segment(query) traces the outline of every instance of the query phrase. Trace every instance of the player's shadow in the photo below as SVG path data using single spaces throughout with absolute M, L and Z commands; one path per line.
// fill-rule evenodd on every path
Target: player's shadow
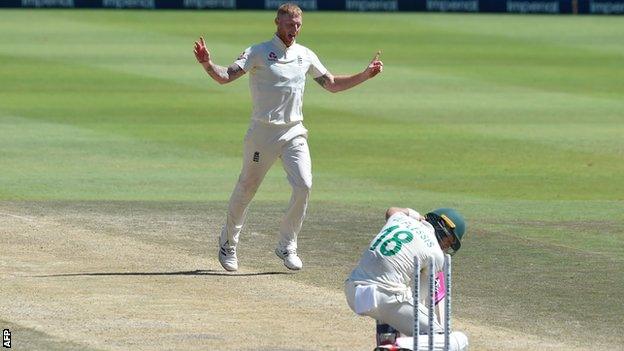
M 185 276 L 227 276 L 231 277 L 272 275 L 293 274 L 292 272 L 276 271 L 243 273 L 212 270 L 194 270 L 192 271 L 162 272 L 94 272 L 72 273 L 53 274 L 45 275 L 37 275 L 32 277 L 46 278 L 51 277 L 69 277 L 92 276 L 174 276 L 178 275 Z

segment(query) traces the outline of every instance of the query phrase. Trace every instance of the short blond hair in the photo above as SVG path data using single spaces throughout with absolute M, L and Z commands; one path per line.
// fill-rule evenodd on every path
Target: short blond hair
M 297 4 L 288 2 L 290 3 L 285 3 L 280 6 L 277 11 L 277 17 L 278 17 L 282 15 L 287 14 L 292 17 L 301 17 L 302 15 L 302 11 L 300 7 Z

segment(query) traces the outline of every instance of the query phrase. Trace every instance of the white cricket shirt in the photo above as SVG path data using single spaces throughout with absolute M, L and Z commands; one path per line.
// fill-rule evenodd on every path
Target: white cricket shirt
M 249 81 L 253 104 L 252 120 L 273 124 L 286 124 L 303 120 L 302 105 L 306 74 L 310 73 L 315 79 L 327 73 L 327 69 L 323 66 L 316 55 L 309 49 L 295 42 L 288 48 L 276 34 L 272 40 L 249 47 L 244 51 L 234 63 L 250 74 Z
M 444 262 L 444 254 L 437 241 L 433 227 L 427 222 L 412 218 L 401 212 L 397 212 L 390 217 L 380 232 L 371 242 L 363 254 L 357 266 L 352 272 L 349 279 L 357 284 L 374 284 L 388 292 L 405 294 L 407 290 L 411 291 L 412 282 L 414 275 L 414 257 L 418 255 L 422 270 L 428 271 L 430 258 L 434 259 L 436 272 L 442 271 Z

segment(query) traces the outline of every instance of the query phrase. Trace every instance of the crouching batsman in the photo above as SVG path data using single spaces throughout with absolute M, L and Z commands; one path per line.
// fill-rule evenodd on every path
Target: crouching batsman
M 414 323 L 414 303 L 418 303 L 418 318 L 420 329 L 419 350 L 424 350 L 428 345 L 427 332 L 429 328 L 429 323 L 427 303 L 428 296 L 426 287 L 429 273 L 430 260 L 434 260 L 435 274 L 443 278 L 444 254 L 453 255 L 461 246 L 460 241 L 465 232 L 465 223 L 463 218 L 457 211 L 447 208 L 436 209 L 423 216 L 412 209 L 392 207 L 386 211 L 386 223 L 364 252 L 358 264 L 345 283 L 345 291 L 348 304 L 353 311 L 360 315 L 372 317 L 377 321 L 378 337 L 378 347 L 381 342 L 379 337 L 380 329 L 387 328 L 402 336 L 377 349 L 412 350 Z M 445 314 L 440 309 L 444 304 L 440 303 L 436 307 L 434 322 L 434 350 L 444 350 L 443 319 Z M 468 349 L 468 340 L 465 334 L 453 331 L 450 335 L 450 350 L 456 351 Z M 413 301 L 412 290 L 415 266 L 415 257 L 417 257 L 421 268 L 418 302 Z

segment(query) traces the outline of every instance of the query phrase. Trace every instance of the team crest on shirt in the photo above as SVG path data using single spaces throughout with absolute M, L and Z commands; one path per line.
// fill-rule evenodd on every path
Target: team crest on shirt
M 268 60 L 271 61 L 277 61 L 277 56 L 272 50 L 268 55 Z

